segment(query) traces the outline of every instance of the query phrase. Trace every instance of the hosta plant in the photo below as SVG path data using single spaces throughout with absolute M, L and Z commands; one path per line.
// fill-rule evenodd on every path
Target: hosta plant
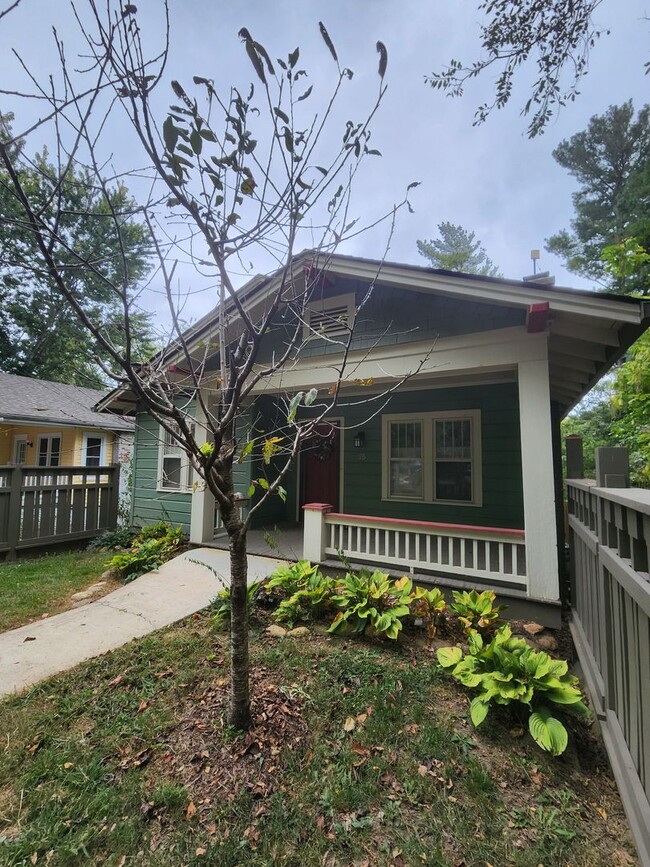
M 304 587 L 308 579 L 318 573 L 319 569 L 317 565 L 313 565 L 309 560 L 301 560 L 297 562 L 278 567 L 274 573 L 270 576 L 265 586 L 265 590 L 269 591 L 274 590 L 278 591 L 284 596 L 290 596 L 300 589 Z
M 232 606 L 231 601 L 231 590 L 229 586 L 219 592 L 211 604 L 211 610 L 210 621 L 215 629 L 223 629 L 230 624 L 231 610 Z M 247 588 L 247 602 L 249 614 L 250 615 L 256 596 L 264 583 L 263 581 L 257 581 L 249 584 Z M 191 562 L 200 563 L 200 561 L 193 560 Z
M 450 610 L 457 615 L 460 622 L 467 633 L 476 632 L 487 633 L 497 625 L 500 620 L 500 612 L 506 607 L 495 605 L 496 595 L 493 591 L 488 590 L 481 592 L 473 591 L 452 591 L 453 601 L 450 605 Z
M 156 569 L 179 552 L 184 543 L 185 539 L 182 527 L 174 527 L 165 521 L 142 528 L 133 539 L 129 550 L 116 554 L 106 565 L 108 569 L 115 571 L 124 583 L 128 583 L 143 574 Z
M 415 616 L 422 618 L 426 627 L 427 635 L 427 646 L 431 647 L 433 640 L 435 639 L 440 619 L 446 607 L 446 602 L 442 591 L 438 588 L 427 589 L 417 586 L 412 597 L 411 608 L 411 613 Z
M 369 625 L 387 638 L 396 639 L 402 628 L 402 619 L 410 613 L 413 584 L 406 576 L 394 582 L 387 574 L 377 570 L 371 574 L 368 570 L 361 570 L 357 573 L 348 572 L 342 582 L 338 584 L 331 602 L 340 609 L 329 629 L 332 633 L 346 631 L 356 634 L 363 633 Z
M 507 705 L 518 702 L 529 712 L 528 725 L 531 735 L 541 748 L 557 756 L 566 750 L 568 738 L 566 728 L 551 712 L 558 709 L 579 714 L 587 713 L 576 677 L 568 673 L 567 661 L 553 659 L 546 652 L 532 650 L 525 640 L 513 637 L 509 625 L 504 625 L 496 633 L 488 644 L 477 632 L 468 635 L 468 653 L 464 655 L 460 646 L 441 648 L 437 654 L 439 663 L 465 686 L 478 691 L 471 703 L 470 712 L 473 725 L 478 726 L 484 721 L 492 704 Z
M 297 621 L 308 621 L 320 618 L 331 605 L 331 597 L 335 581 L 316 570 L 308 575 L 299 585 L 295 592 L 281 601 L 274 614 L 275 619 L 285 622 L 292 628 Z

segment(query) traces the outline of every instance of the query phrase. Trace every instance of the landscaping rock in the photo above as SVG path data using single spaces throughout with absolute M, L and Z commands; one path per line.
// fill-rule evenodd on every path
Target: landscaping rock
M 548 633 L 542 635 L 536 636 L 536 642 L 538 646 L 544 650 L 548 650 L 552 651 L 557 649 L 558 645 L 556 638 L 552 635 Z
M 101 575 L 102 583 L 116 578 L 117 576 L 117 571 L 113 569 L 108 569 Z
M 289 631 L 288 635 L 292 637 L 304 637 L 309 635 L 310 631 L 307 627 L 303 626 L 299 626 Z
M 107 581 L 98 581 L 85 589 L 94 593 L 99 591 L 107 585 Z
M 88 589 L 86 590 L 80 591 L 73 594 L 70 598 L 74 601 L 82 601 L 91 598 L 94 594 L 93 590 Z
M 524 629 L 528 634 L 533 636 L 544 631 L 544 626 L 534 622 L 530 622 L 525 624 L 524 625 Z
M 287 630 L 279 625 L 273 624 L 266 629 L 266 634 L 272 637 L 279 638 L 283 637 L 287 635 Z

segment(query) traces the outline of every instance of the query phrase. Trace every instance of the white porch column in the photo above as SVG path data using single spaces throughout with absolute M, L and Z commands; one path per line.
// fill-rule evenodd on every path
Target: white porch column
M 190 543 L 199 545 L 212 540 L 214 536 L 215 516 L 215 498 L 203 481 L 200 480 L 196 490 L 192 493 L 191 500 Z M 206 418 L 199 403 L 197 404 L 196 417 L 195 438 L 198 445 L 203 445 L 207 440 Z
M 557 546 L 551 412 L 548 361 L 546 355 L 546 342 L 544 342 L 544 357 L 537 360 L 521 361 L 518 365 L 523 495 L 528 585 L 528 595 L 542 599 L 559 600 L 558 554 Z
M 332 505 L 317 503 L 304 505 L 303 550 L 303 559 L 308 560 L 313 563 L 320 563 L 324 559 L 326 539 L 325 515 L 333 509 Z

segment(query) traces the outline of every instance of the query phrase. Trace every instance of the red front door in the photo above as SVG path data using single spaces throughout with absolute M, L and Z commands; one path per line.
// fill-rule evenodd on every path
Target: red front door
M 309 503 L 327 503 L 333 506 L 334 511 L 338 511 L 339 505 L 339 449 L 340 431 L 330 423 L 322 423 L 316 430 L 313 436 L 306 440 L 302 449 L 302 488 L 301 505 Z

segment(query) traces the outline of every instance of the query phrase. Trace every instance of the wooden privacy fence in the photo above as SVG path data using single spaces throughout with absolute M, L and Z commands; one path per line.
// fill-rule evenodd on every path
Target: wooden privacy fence
M 65 542 L 91 538 L 101 531 L 116 528 L 119 496 L 119 465 L 100 467 L 46 467 L 42 468 L 24 467 L 0 468 L 0 553 L 4 552 L 7 558 L 14 558 L 18 551 Z
M 592 482 L 570 479 L 567 483 L 572 582 L 572 631 L 594 708 L 601 721 L 603 737 L 643 864 L 650 864 L 650 580 L 648 559 L 650 539 L 650 494 L 649 490 L 598 487 Z

